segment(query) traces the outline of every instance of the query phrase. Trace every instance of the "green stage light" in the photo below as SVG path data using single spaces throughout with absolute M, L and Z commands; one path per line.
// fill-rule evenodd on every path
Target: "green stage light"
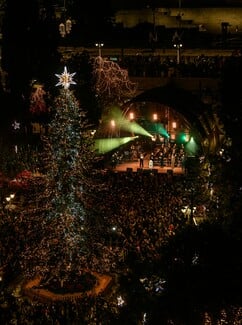
M 114 149 L 119 147 L 122 146 L 122 145 L 134 140 L 137 136 L 133 137 L 129 137 L 117 138 L 97 139 L 95 141 L 95 150 L 99 153 L 103 154 L 113 150 Z
M 152 134 L 151 134 L 147 131 L 141 126 L 137 123 L 133 121 L 132 122 L 125 120 L 121 125 L 120 129 L 121 128 L 123 130 L 130 131 L 132 133 L 142 135 L 149 137 L 152 137 Z
M 186 133 L 182 132 L 178 134 L 177 141 L 182 144 L 186 144 L 189 140 L 189 135 Z
M 198 150 L 198 146 L 193 137 L 192 138 L 191 136 L 190 141 L 188 141 L 185 147 L 187 154 L 191 156 L 195 156 Z
M 153 123 L 152 122 L 151 127 L 152 132 L 153 132 L 160 135 L 165 137 L 168 138 L 169 136 L 169 135 L 165 128 L 164 128 L 163 124 L 159 123 Z
M 121 130 L 129 131 L 130 133 L 142 135 L 150 137 L 152 137 L 152 135 L 141 126 L 133 120 L 131 122 L 129 119 L 125 118 L 121 111 L 118 107 L 114 107 L 110 113 L 108 117 L 108 119 L 116 121 L 115 122 L 117 127 Z

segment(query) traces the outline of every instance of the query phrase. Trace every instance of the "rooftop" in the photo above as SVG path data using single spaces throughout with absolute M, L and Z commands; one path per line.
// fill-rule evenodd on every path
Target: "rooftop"
M 195 0 L 197 1 L 191 0 L 130 0 L 110 0 L 111 4 L 114 8 L 118 10 L 123 9 L 136 9 L 148 7 L 148 6 L 157 8 L 160 7 L 184 7 L 182 8 L 191 7 L 217 7 L 242 7 L 242 0 Z

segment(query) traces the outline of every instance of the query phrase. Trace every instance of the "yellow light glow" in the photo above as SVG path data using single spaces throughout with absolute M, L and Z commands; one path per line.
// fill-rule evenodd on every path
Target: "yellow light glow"
M 156 121 L 157 121 L 158 117 L 158 116 L 155 112 L 153 115 L 153 120 Z

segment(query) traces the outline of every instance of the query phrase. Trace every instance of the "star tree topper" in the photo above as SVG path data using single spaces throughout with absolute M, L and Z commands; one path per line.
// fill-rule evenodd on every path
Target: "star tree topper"
M 54 74 L 59 78 L 59 82 L 55 85 L 58 86 L 62 85 L 61 86 L 65 89 L 67 89 L 69 88 L 71 84 L 75 84 L 77 83 L 73 81 L 73 76 L 77 73 L 69 73 L 67 70 L 66 65 L 64 68 L 64 72 L 61 74 Z

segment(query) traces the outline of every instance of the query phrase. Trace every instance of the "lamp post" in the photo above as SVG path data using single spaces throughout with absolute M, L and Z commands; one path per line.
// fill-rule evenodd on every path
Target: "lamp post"
M 181 49 L 183 45 L 181 39 L 181 26 L 183 13 L 181 11 L 181 0 L 178 0 L 179 12 L 177 16 L 178 26 L 178 32 L 176 31 L 173 37 L 173 44 L 174 46 L 177 50 L 177 64 L 180 64 L 180 61 Z
M 182 42 L 176 42 L 178 43 L 174 43 L 174 47 L 176 48 L 177 52 L 177 64 L 180 64 L 181 50 L 182 46 L 183 46 Z
M 105 44 L 98 42 L 100 43 L 96 43 L 95 46 L 98 47 L 98 52 L 100 58 L 101 56 L 101 49 L 104 45 Z

